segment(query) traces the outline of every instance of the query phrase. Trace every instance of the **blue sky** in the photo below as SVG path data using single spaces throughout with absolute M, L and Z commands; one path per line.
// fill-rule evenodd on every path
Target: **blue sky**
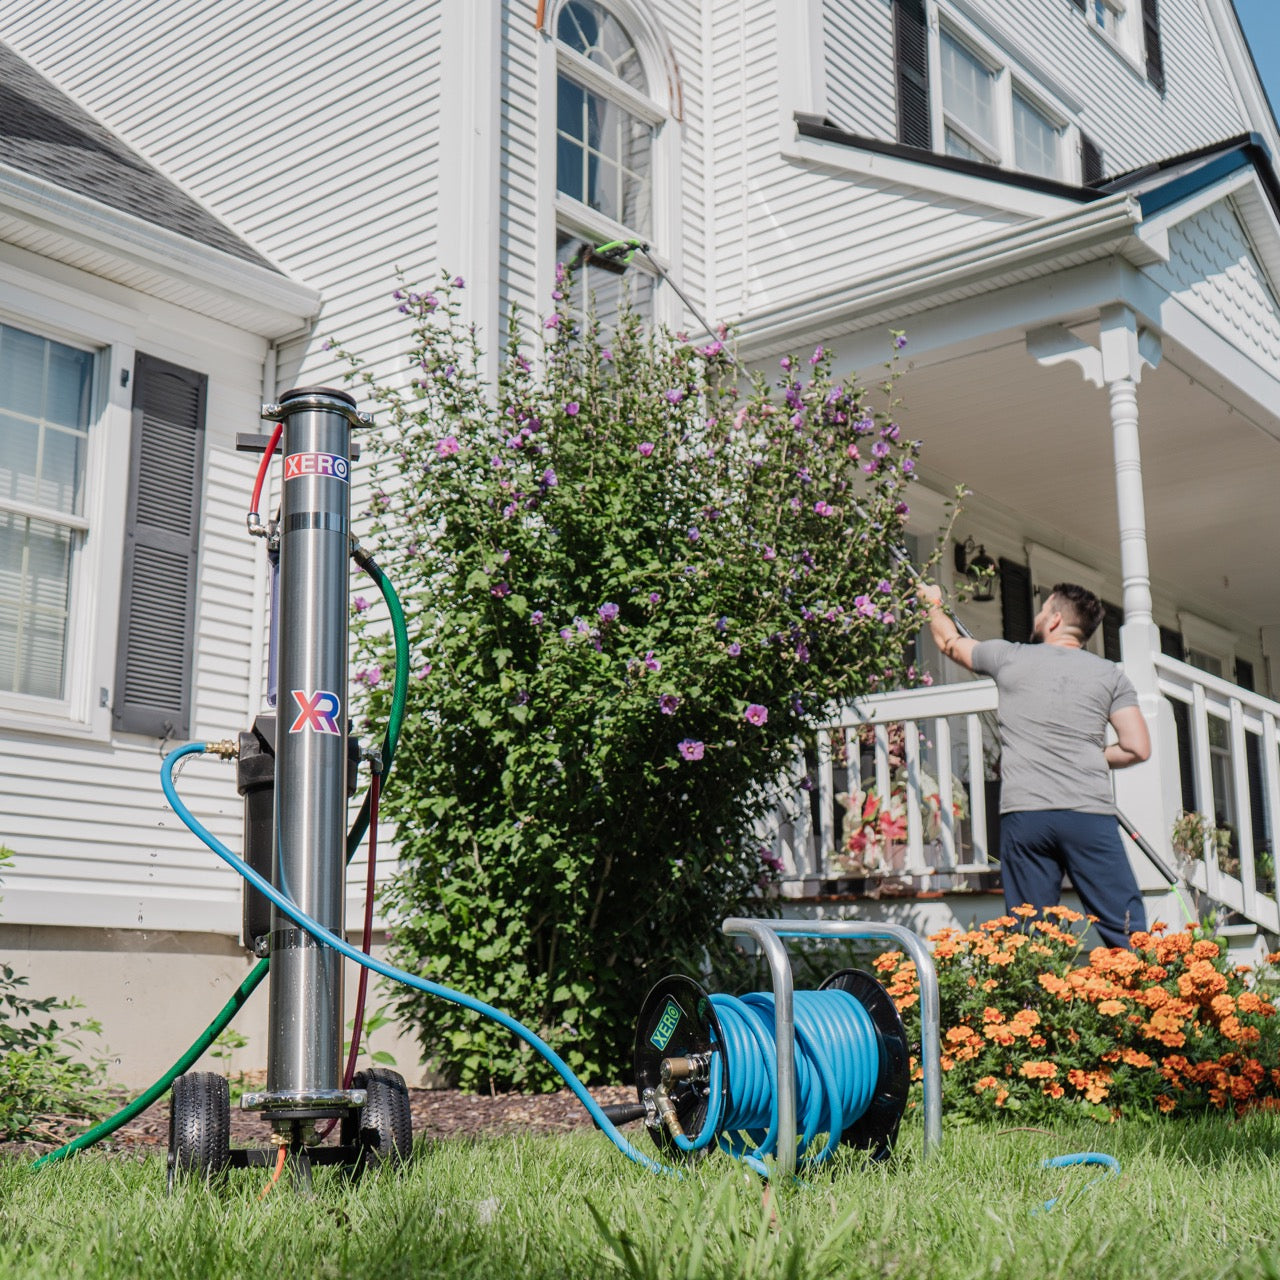
M 1234 4 L 1252 51 L 1274 111 L 1280 112 L 1280 2 L 1276 0 L 1234 0 Z

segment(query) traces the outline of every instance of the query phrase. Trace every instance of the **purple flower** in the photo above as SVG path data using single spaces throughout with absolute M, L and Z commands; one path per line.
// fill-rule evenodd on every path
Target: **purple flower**
M 679 387 L 667 390 L 664 394 L 664 398 L 672 405 L 676 405 L 682 402 L 685 397 L 685 391 Z
M 886 610 L 881 617 L 881 622 L 887 626 L 893 626 L 896 620 L 894 614 Z
M 806 644 L 802 641 L 797 644 L 795 651 L 795 655 L 798 661 L 805 663 L 809 662 L 810 658 L 810 652 Z
M 773 872 L 780 875 L 784 869 L 784 864 L 782 859 L 774 854 L 766 848 L 762 847 L 760 851 L 761 862 Z
M 907 344 L 907 338 L 902 334 L 897 334 L 894 338 L 894 344 L 895 349 L 900 350 Z
M 322 350 L 327 351 L 332 350 L 335 344 L 333 339 L 326 338 L 322 344 Z
M 688 538 L 691 542 L 695 542 L 699 540 L 701 535 L 699 529 L 696 527 L 691 527 L 688 531 Z
M 680 698 L 673 694 L 667 693 L 660 696 L 659 701 L 659 708 L 662 714 L 667 715 L 673 715 L 680 704 Z
M 580 404 L 575 401 L 571 401 L 565 404 L 564 410 L 567 416 L 576 417 L 580 411 Z
M 644 654 L 643 664 L 648 671 L 655 673 L 660 672 L 662 665 L 659 659 L 655 658 L 654 651 L 650 650 Z
M 737 642 L 731 642 L 727 649 L 729 656 L 736 657 L 741 654 L 741 645 Z
M 539 626 L 543 624 L 544 620 L 544 613 L 540 610 L 534 610 L 530 616 L 530 621 L 532 625 Z
M 762 726 L 768 721 L 768 711 L 766 707 L 760 704 L 751 703 L 746 709 L 744 718 L 749 723 L 755 726 Z
M 815 365 L 821 361 L 825 354 L 823 346 L 819 345 L 814 351 L 809 361 L 810 365 Z
M 902 465 L 902 470 L 904 474 L 909 475 L 913 474 L 915 469 L 915 463 L 913 459 L 908 458 L 903 460 Z
M 425 663 L 420 669 L 417 674 L 419 679 L 422 680 L 426 678 L 431 672 L 433 668 L 431 663 Z
M 904 517 L 908 515 L 910 510 L 909 506 L 904 502 L 899 502 L 894 509 L 896 514 Z
M 703 742 L 691 739 L 684 739 L 678 745 L 678 750 L 685 761 L 696 761 L 704 758 L 705 746 Z
M 437 455 L 442 458 L 456 454 L 460 448 L 460 444 L 456 437 L 452 435 L 448 435 L 437 442 L 435 447 Z
M 697 349 L 697 354 L 705 358 L 713 357 L 720 354 L 723 350 L 723 343 L 717 340 L 707 344 L 703 347 Z
M 544 329 L 558 329 L 561 322 L 561 317 L 555 313 L 551 313 L 544 322 Z
M 369 601 L 361 595 L 357 595 L 353 601 L 353 607 L 357 613 L 361 613 L 365 611 L 369 608 Z
M 598 608 L 598 616 L 606 623 L 612 622 L 618 617 L 619 611 L 619 606 L 613 602 L 607 602 Z
M 511 588 L 507 582 L 502 581 L 491 587 L 491 595 L 500 599 L 509 596 L 511 592 Z
M 613 354 L 611 350 L 607 348 L 603 348 L 600 353 L 601 360 L 605 362 L 611 362 L 613 359 Z
M 881 594 L 891 594 L 892 590 L 891 583 L 887 580 L 882 579 L 878 584 L 877 589 Z
M 652 453 L 654 449 L 654 444 L 650 442 L 642 442 L 637 445 L 637 449 L 641 456 L 645 457 L 649 457 Z
M 889 454 L 890 450 L 889 444 L 883 441 L 876 441 L 872 446 L 871 452 L 875 458 L 884 458 Z
M 727 630 L 729 623 L 727 616 L 722 616 L 715 622 L 715 629 L 719 632 L 723 632 Z
M 382 675 L 381 667 L 377 664 L 369 667 L 358 670 L 355 676 L 356 680 L 366 684 L 369 688 L 374 688 L 380 683 Z
M 773 547 L 766 545 L 763 550 L 763 560 L 770 561 L 776 559 L 776 551 Z
M 807 774 L 801 778 L 799 783 L 800 789 L 810 793 L 814 788 L 814 783 L 812 778 Z
M 558 482 L 558 478 L 554 470 L 549 468 L 543 472 L 541 480 L 542 486 L 549 489 L 557 486 Z
M 788 356 L 783 356 L 779 362 L 781 368 L 785 371 L 790 371 L 792 367 L 792 359 Z
M 453 287 L 460 289 L 465 288 L 465 279 L 460 275 L 453 277 L 452 283 Z
M 654 591 L 649 593 L 648 599 L 651 604 L 658 604 L 661 599 L 660 593 Z
M 572 633 L 569 628 L 562 628 L 559 632 L 560 638 L 565 641 L 569 641 L 571 637 Z
M 816 514 L 822 517 L 828 517 L 836 514 L 836 509 L 832 507 L 824 501 L 815 502 L 813 510 Z
M 865 617 L 875 617 L 876 610 L 874 605 L 868 596 L 864 594 L 856 597 L 854 602 L 855 608 L 858 614 Z

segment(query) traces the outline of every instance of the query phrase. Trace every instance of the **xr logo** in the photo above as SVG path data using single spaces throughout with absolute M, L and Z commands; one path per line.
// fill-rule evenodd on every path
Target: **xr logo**
M 300 710 L 289 730 L 290 734 L 310 731 L 324 734 L 341 735 L 337 718 L 341 708 L 341 701 L 335 693 L 319 689 L 313 694 L 301 689 L 293 689 L 292 694 Z

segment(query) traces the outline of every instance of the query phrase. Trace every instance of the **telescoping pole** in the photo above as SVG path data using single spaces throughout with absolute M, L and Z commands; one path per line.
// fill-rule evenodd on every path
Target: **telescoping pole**
M 263 416 L 282 421 L 284 469 L 280 515 L 278 678 L 273 883 L 302 909 L 341 937 L 344 931 L 347 736 L 348 569 L 350 510 L 350 429 L 363 421 L 347 393 L 329 388 L 300 388 L 286 392 Z M 267 1091 L 259 1100 L 269 1118 L 294 1121 L 337 1115 L 355 1102 L 341 1090 L 342 1011 L 342 957 L 317 943 L 280 912 L 273 911 L 270 941 L 271 966 Z

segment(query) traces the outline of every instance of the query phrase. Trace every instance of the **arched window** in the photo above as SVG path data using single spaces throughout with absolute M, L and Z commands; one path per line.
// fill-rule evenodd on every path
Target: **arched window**
M 592 254 L 592 248 L 608 241 L 635 238 L 649 245 L 660 262 L 664 256 L 664 226 L 658 201 L 667 193 L 659 179 L 662 160 L 661 134 L 670 113 L 653 97 L 646 61 L 634 32 L 617 12 L 596 0 L 569 0 L 556 13 L 554 23 L 557 74 L 556 115 L 556 260 L 575 266 L 574 308 L 582 311 L 593 296 L 598 317 L 606 323 L 617 310 L 625 289 L 641 314 L 652 315 L 655 279 L 639 256 L 628 269 Z

